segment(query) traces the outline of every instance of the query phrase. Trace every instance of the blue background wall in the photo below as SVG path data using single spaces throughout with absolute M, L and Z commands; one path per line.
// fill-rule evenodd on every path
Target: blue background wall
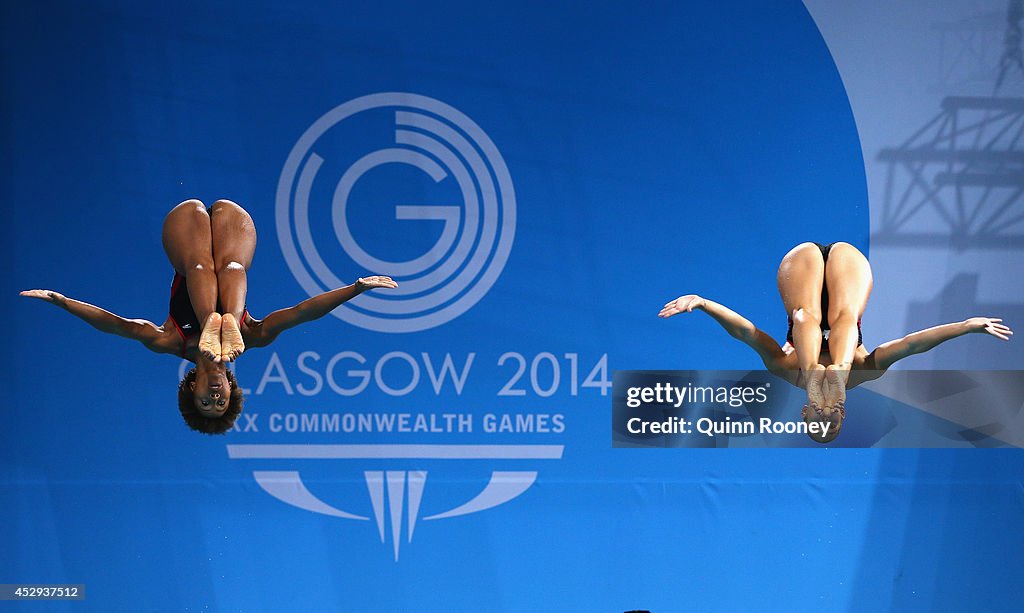
M 43 3 L 2 8 L 5 242 L 12 265 L 2 284 L 12 350 L 6 358 L 7 422 L 0 447 L 0 582 L 85 582 L 89 608 L 290 610 L 519 610 L 850 609 L 1012 609 L 1024 594 L 1016 573 L 1024 547 L 1021 454 L 1016 450 L 612 450 L 609 427 L 610 397 L 591 387 L 570 388 L 566 354 L 577 354 L 581 380 L 605 354 L 611 369 L 756 368 L 757 359 L 704 318 L 657 320 L 659 306 L 681 293 L 698 292 L 733 306 L 780 339 L 786 327 L 773 276 L 779 259 L 796 242 L 848 240 L 868 252 L 869 218 L 861 147 L 843 84 L 815 24 L 800 3 L 664 3 L 627 11 L 613 5 L 581 9 L 576 3 L 335 6 L 182 3 L 162 11 L 119 2 Z M 329 317 L 283 336 L 272 348 L 249 352 L 237 364 L 249 414 L 380 412 L 562 414 L 564 433 L 356 434 L 242 432 L 207 438 L 187 431 L 174 407 L 179 361 L 97 332 L 49 306 L 16 298 L 16 290 L 44 286 L 132 317 L 163 321 L 171 272 L 158 242 L 163 215 L 180 200 L 231 198 L 249 209 L 261 233 L 247 303 L 257 316 L 307 297 L 283 258 L 275 226 L 275 195 L 284 160 L 301 134 L 329 109 L 360 96 L 392 90 L 440 99 L 473 119 L 500 149 L 515 185 L 518 223 L 510 258 L 493 289 L 465 315 L 431 330 L 402 335 L 370 332 Z M 306 512 L 272 499 L 253 482 L 252 470 L 302 470 L 309 490 L 342 509 L 372 516 L 363 471 L 429 470 L 423 512 L 440 513 L 474 496 L 492 469 L 538 471 L 538 482 L 521 497 L 489 511 L 419 525 L 397 559 L 374 525 Z M 287 463 L 228 459 L 227 443 L 406 443 L 563 444 L 563 459 L 493 465 L 479 461 Z M 296 391 L 314 380 L 296 364 L 300 353 L 315 351 L 321 375 L 329 355 L 356 350 L 372 365 L 389 352 L 475 360 L 464 390 L 435 393 L 426 380 L 406 396 L 391 397 L 372 385 L 354 397 Z M 405 197 L 440 203 L 454 192 L 397 170 L 366 183 L 352 222 L 380 254 L 400 260 L 436 239 L 437 225 L 394 221 L 389 205 Z M 526 396 L 498 396 L 516 368 L 499 360 L 505 352 L 558 357 L 563 379 L 552 396 L 535 394 L 523 378 Z M 335 272 L 345 279 L 388 270 L 344 269 L 340 255 Z M 409 376 L 400 363 L 385 373 L 395 387 Z M 867 345 L 883 341 L 865 320 Z

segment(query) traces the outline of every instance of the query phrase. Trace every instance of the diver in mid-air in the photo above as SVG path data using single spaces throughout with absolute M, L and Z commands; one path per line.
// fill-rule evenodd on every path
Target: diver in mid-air
M 370 289 L 398 287 L 388 276 L 372 276 L 358 279 L 355 283 L 309 298 L 292 307 L 274 311 L 261 320 L 253 318 L 246 308 L 247 275 L 256 247 L 256 228 L 250 216 L 241 206 L 227 200 L 219 200 L 208 209 L 199 200 L 188 200 L 176 206 L 165 218 L 162 235 L 164 249 L 175 271 L 171 289 L 168 317 L 162 325 L 140 319 L 126 319 L 96 306 L 67 297 L 55 291 L 38 289 L 23 291 L 22 296 L 40 299 L 61 307 L 101 331 L 137 340 L 154 352 L 172 354 L 196 363 L 179 385 L 178 397 L 180 413 L 191 428 L 209 434 L 223 433 L 232 427 L 242 408 L 242 393 L 233 374 L 224 364 L 236 359 L 248 348 L 268 346 L 285 330 L 322 317 L 341 304 Z
M 852 245 L 841 241 L 827 245 L 808 242 L 796 246 L 782 259 L 777 276 L 779 292 L 789 318 L 789 329 L 783 346 L 742 316 L 722 305 L 693 294 L 682 296 L 665 304 L 658 316 L 664 318 L 698 309 L 710 315 L 730 334 L 756 351 L 769 371 L 798 387 L 806 389 L 808 400 L 802 412 L 805 421 L 830 422 L 826 437 L 811 435 L 818 442 L 826 443 L 838 436 L 845 416 L 846 391 L 864 382 L 878 378 L 896 361 L 931 349 L 943 342 L 968 333 L 985 333 L 1006 341 L 1013 333 L 999 318 L 975 317 L 922 330 L 882 344 L 869 353 L 863 344 L 861 321 L 872 287 L 872 273 L 867 258 Z

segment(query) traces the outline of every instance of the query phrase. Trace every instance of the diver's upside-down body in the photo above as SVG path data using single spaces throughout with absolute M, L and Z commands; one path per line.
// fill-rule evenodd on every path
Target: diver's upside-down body
M 249 213 L 236 203 L 220 199 L 208 208 L 198 200 L 190 199 L 178 204 L 166 216 L 161 234 L 164 250 L 175 272 L 167 317 L 162 325 L 140 319 L 126 319 L 96 306 L 70 298 L 51 290 L 25 290 L 20 295 L 46 301 L 61 307 L 101 331 L 137 340 L 151 351 L 176 355 L 196 363 L 179 386 L 179 410 L 190 427 L 206 433 L 222 433 L 230 429 L 241 410 L 241 392 L 225 363 L 234 360 L 247 349 L 269 345 L 285 330 L 322 317 L 341 304 L 370 289 L 398 287 L 390 277 L 375 276 L 358 279 L 355 283 L 311 297 L 291 307 L 274 311 L 261 321 L 253 318 L 246 308 L 247 274 L 256 248 L 256 228 Z
M 828 440 L 814 439 L 826 443 L 837 436 L 845 415 L 845 390 L 879 377 L 896 361 L 931 349 L 941 343 L 967 333 L 986 333 L 1006 341 L 1013 333 L 999 318 L 979 317 L 928 328 L 882 344 L 870 352 L 864 347 L 861 321 L 874 282 L 867 258 L 853 246 L 844 242 L 825 244 L 808 242 L 796 246 L 784 256 L 778 270 L 778 286 L 789 320 L 786 342 L 781 346 L 771 337 L 742 316 L 722 305 L 693 294 L 682 296 L 665 304 L 658 316 L 664 318 L 698 309 L 711 316 L 732 336 L 744 342 L 757 353 L 768 370 L 792 384 L 807 390 L 808 401 L 802 412 L 805 420 L 828 421 L 832 423 Z

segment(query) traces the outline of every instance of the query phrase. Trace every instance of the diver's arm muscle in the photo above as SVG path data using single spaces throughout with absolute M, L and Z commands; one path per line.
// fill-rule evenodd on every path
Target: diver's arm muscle
M 666 304 L 658 316 L 665 318 L 683 312 L 690 312 L 695 309 L 702 310 L 714 319 L 733 337 L 743 342 L 758 353 L 766 367 L 772 371 L 778 370 L 785 355 L 778 343 L 769 335 L 756 327 L 752 322 L 729 308 L 716 302 L 694 295 L 686 295 Z
M 898 360 L 917 354 L 926 352 L 946 341 L 970 333 L 986 333 L 1002 340 L 1008 340 L 1013 333 L 1008 327 L 1002 324 L 1002 320 L 984 317 L 975 317 L 964 321 L 945 324 L 912 333 L 901 338 L 884 343 L 872 352 L 873 366 L 879 370 L 885 370 Z
M 254 326 L 254 346 L 265 346 L 271 343 L 281 332 L 307 322 L 321 318 L 345 302 L 368 290 L 376 288 L 393 288 L 398 286 L 390 277 L 382 276 L 359 278 L 356 283 L 329 291 L 307 299 L 294 306 L 272 312 Z
M 733 337 L 743 342 L 757 352 L 766 366 L 771 370 L 775 361 L 782 359 L 784 354 L 780 346 L 770 335 L 759 329 L 747 319 L 724 305 L 705 299 L 701 309 L 716 321 Z
M 142 342 L 155 351 L 160 350 L 152 346 L 162 333 L 158 327 L 151 322 L 140 319 L 126 319 L 94 305 L 70 298 L 51 290 L 28 290 L 20 293 L 22 296 L 39 299 L 48 302 L 65 310 L 102 332 L 113 334 Z

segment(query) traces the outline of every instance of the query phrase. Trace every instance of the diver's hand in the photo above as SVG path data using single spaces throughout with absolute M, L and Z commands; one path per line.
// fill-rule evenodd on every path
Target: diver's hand
M 974 333 L 986 333 L 1002 340 L 1008 340 L 1013 334 L 1012 330 L 1007 326 L 1001 323 L 1002 319 L 998 318 L 974 317 L 965 321 L 969 332 Z
M 662 318 L 667 318 L 677 314 L 685 312 L 689 313 L 695 308 L 699 309 L 704 307 L 705 303 L 705 299 L 697 295 L 684 295 L 665 304 L 663 308 L 657 315 Z
M 21 296 L 43 300 L 62 307 L 66 304 L 66 297 L 60 293 L 52 290 L 37 289 L 20 291 Z
M 363 292 L 371 289 L 380 288 L 396 288 L 398 285 L 393 279 L 388 276 L 379 276 L 371 276 L 357 279 L 355 284 L 358 291 Z

